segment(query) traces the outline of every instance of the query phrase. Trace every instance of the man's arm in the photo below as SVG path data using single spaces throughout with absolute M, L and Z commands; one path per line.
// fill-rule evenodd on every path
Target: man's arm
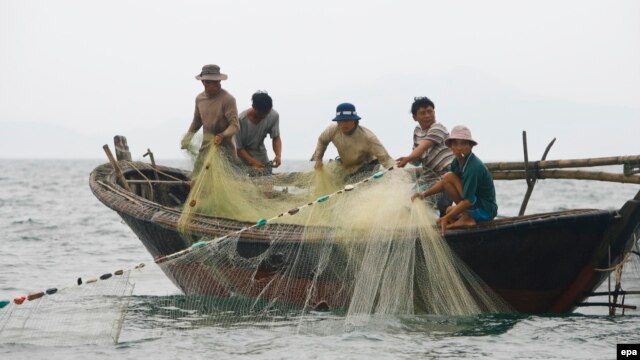
M 376 135 L 371 132 L 369 138 L 371 151 L 375 156 L 379 163 L 388 168 L 394 166 L 395 163 Z
M 239 124 L 238 113 L 235 98 L 231 97 L 224 105 L 225 112 L 225 116 L 229 123 L 226 129 L 215 137 L 215 143 L 220 144 L 224 138 L 229 138 L 235 135 L 238 131 L 240 127 Z
M 272 139 L 272 145 L 275 156 L 273 160 L 273 167 L 276 168 L 280 166 L 281 162 L 281 156 L 282 144 L 280 136 L 278 136 Z
M 314 169 L 321 169 L 323 165 L 322 159 L 327 148 L 329 143 L 333 137 L 333 136 L 338 130 L 337 125 L 330 126 L 322 132 L 318 139 L 317 145 L 313 155 L 312 156 L 311 161 L 315 161 Z
M 403 168 L 407 163 L 412 162 L 420 158 L 422 154 L 434 145 L 434 142 L 430 140 L 420 140 L 418 145 L 409 155 L 405 157 L 401 157 L 397 159 L 397 166 Z
M 181 149 L 188 149 L 192 139 L 195 133 L 199 130 L 202 125 L 202 122 L 198 108 L 196 103 L 193 119 L 187 132 L 183 137 L 181 141 Z

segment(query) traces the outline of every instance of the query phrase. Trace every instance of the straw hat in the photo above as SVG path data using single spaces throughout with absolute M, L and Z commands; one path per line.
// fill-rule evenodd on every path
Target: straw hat
M 210 64 L 203 66 L 202 70 L 200 74 L 194 77 L 198 80 L 215 80 L 213 81 L 222 80 L 226 80 L 228 75 L 220 73 L 220 67 L 214 64 Z

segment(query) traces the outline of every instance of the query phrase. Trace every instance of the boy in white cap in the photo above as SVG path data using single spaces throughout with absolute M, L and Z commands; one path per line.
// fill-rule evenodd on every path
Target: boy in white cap
M 411 199 L 422 198 L 444 191 L 457 203 L 448 208 L 445 215 L 438 220 L 442 233 L 447 229 L 471 226 L 479 222 L 492 220 L 497 215 L 497 206 L 495 192 L 495 188 L 491 174 L 482 161 L 471 150 L 478 143 L 472 138 L 470 130 L 466 127 L 460 125 L 453 128 L 449 137 L 446 141 L 446 145 L 453 151 L 455 158 L 451 164 L 451 172 L 444 175 L 442 179 L 425 191 L 414 194 Z

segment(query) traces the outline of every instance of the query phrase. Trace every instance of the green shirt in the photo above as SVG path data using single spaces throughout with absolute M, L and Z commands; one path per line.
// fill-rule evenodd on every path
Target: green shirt
M 465 162 L 461 169 L 456 158 L 451 162 L 451 171 L 461 178 L 463 186 L 463 197 L 468 200 L 474 205 L 486 211 L 493 219 L 497 214 L 497 207 L 494 183 L 490 172 L 479 158 L 475 154 L 471 153 Z

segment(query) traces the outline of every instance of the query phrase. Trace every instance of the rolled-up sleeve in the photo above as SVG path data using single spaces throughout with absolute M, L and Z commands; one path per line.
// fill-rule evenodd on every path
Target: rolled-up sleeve
M 230 98 L 225 106 L 225 116 L 229 124 L 227 128 L 222 132 L 222 136 L 227 137 L 231 137 L 237 133 L 239 129 L 238 113 L 235 98 Z
M 274 139 L 275 138 L 280 136 L 279 123 L 279 114 L 276 113 L 274 117 L 274 119 L 272 127 L 271 127 L 269 132 L 270 138 Z
M 318 139 L 316 148 L 314 153 L 312 156 L 311 161 L 317 161 L 322 159 L 326 150 L 334 135 L 337 130 L 337 126 L 332 125 L 325 129 L 320 135 Z
M 391 157 L 377 137 L 372 133 L 370 137 L 371 149 L 371 153 L 375 156 L 379 163 L 383 164 L 386 167 L 390 167 L 395 165 L 395 161 Z

